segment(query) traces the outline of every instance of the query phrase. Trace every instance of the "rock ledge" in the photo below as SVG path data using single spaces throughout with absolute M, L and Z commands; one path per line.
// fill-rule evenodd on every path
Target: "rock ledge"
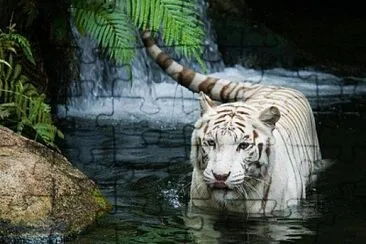
M 24 237 L 37 238 L 55 236 L 61 236 L 65 237 L 79 233 L 94 223 L 96 219 L 108 210 L 109 206 L 100 193 L 95 183 L 77 169 L 62 155 L 38 143 L 21 136 L 4 127 L 0 127 L 0 240 L 16 237 Z

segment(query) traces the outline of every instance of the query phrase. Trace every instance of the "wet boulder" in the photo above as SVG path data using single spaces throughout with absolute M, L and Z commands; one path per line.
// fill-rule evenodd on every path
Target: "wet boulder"
M 108 210 L 109 206 L 100 193 L 95 183 L 80 171 L 72 166 L 70 162 L 62 155 L 38 143 L 21 136 L 4 127 L 0 127 L 0 240 L 25 237 L 29 238 L 56 237 L 61 238 L 79 233 L 95 222 L 98 217 Z

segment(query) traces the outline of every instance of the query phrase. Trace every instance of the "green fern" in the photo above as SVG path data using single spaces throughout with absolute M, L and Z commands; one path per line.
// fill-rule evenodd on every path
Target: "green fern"
M 28 40 L 23 36 L 19 34 L 12 32 L 10 32 L 7 36 L 9 40 L 10 40 L 17 44 L 22 51 L 23 51 L 24 55 L 30 63 L 31 62 L 34 66 L 35 64 L 35 62 L 32 53 L 30 44 Z
M 3 120 L 11 116 L 12 112 L 15 108 L 15 104 L 13 103 L 2 103 L 4 104 L 0 104 L 0 120 Z
M 86 33 L 96 40 L 101 47 L 109 54 L 109 58 L 116 61 L 119 64 L 130 61 L 134 55 L 134 46 L 136 42 L 136 38 L 134 26 L 129 23 L 129 17 L 125 14 L 111 7 L 110 4 L 91 4 L 87 6 L 79 1 L 74 1 L 72 13 L 75 25 L 80 32 L 85 34 Z
M 4 64 L 8 67 L 11 68 L 10 64 L 4 60 L 1 60 L 0 58 L 0 64 Z
M 33 136 L 33 139 L 37 140 L 49 146 L 58 149 L 54 142 L 57 136 L 63 139 L 63 134 L 53 124 L 50 108 L 45 102 L 46 96 L 39 93 L 35 87 L 28 81 L 27 77 L 23 75 L 21 65 L 16 63 L 13 59 L 13 55 L 17 49 L 21 49 L 30 61 L 33 59 L 29 43 L 24 37 L 14 33 L 1 33 L 0 38 L 0 68 L 0 124 L 7 126 L 26 136 Z
M 177 51 L 181 53 L 187 57 L 193 55 L 204 68 L 204 63 L 200 58 L 202 51 L 202 42 L 204 37 L 203 24 L 199 17 L 198 5 L 197 0 L 120 0 L 118 8 L 105 1 L 100 1 L 96 0 L 92 1 L 73 0 L 73 10 L 72 12 L 74 23 L 80 32 L 84 34 L 88 34 L 96 40 L 100 46 L 106 50 L 110 57 L 119 63 L 128 62 L 134 57 L 134 47 L 130 43 L 136 43 L 136 37 L 135 28 L 142 30 L 147 28 L 154 31 L 162 30 L 162 37 L 167 46 L 176 46 Z
M 167 45 L 177 45 L 183 47 L 182 51 L 187 55 L 192 49 L 189 48 L 200 48 L 204 37 L 203 24 L 200 19 L 197 0 L 125 0 L 125 9 L 134 21 L 135 25 L 141 29 L 149 28 L 153 31 L 158 31 L 161 27 L 163 30 L 163 39 Z
M 23 53 L 24 55 L 27 59 L 29 61 L 33 64 L 35 64 L 31 49 L 31 46 L 28 40 L 23 36 L 17 33 L 11 28 L 8 29 L 10 29 L 9 33 L 5 33 L 0 30 L 0 60 L 4 60 L 4 56 L 6 55 L 6 52 L 11 52 L 15 54 L 17 49 L 20 49 Z
M 136 25 L 141 29 L 145 29 L 148 28 L 153 31 L 163 30 L 162 37 L 167 46 L 173 46 L 186 57 L 193 55 L 204 68 L 204 64 L 200 57 L 202 52 L 202 43 L 204 36 L 203 24 L 200 18 L 197 0 L 125 0 L 122 6 L 131 17 Z
M 54 142 L 56 136 L 63 138 L 63 134 L 53 124 L 50 111 L 50 107 L 45 102 L 45 94 L 39 94 L 33 85 L 28 83 L 24 83 L 20 80 L 11 82 L 10 85 L 5 85 L 5 82 L 0 79 L 0 98 L 2 98 L 3 102 L 0 107 L 0 120 L 8 119 L 12 114 L 14 118 L 12 119 L 15 124 L 16 131 L 23 134 L 27 132 L 24 131 L 25 128 L 32 128 L 35 132 L 35 136 L 33 139 L 40 141 L 51 147 L 57 148 Z
M 32 128 L 35 132 L 35 136 L 33 139 L 40 141 L 51 147 L 57 148 L 54 142 L 56 136 L 63 138 L 63 134 L 53 125 L 50 108 L 45 102 L 45 94 L 39 94 L 35 87 L 31 84 L 22 82 L 22 80 L 12 81 L 9 85 L 5 85 L 6 82 L 0 79 L 0 98 L 2 98 L 3 102 L 0 106 L 0 119 L 2 120 L 7 119 L 13 115 L 13 122 L 15 123 L 16 131 L 20 133 L 27 133 L 23 130 L 26 128 Z

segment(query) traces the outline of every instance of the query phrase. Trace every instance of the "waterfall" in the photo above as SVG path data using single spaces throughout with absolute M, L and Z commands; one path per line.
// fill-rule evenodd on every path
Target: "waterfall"
M 136 56 L 130 65 L 115 66 L 106 59 L 100 58 L 97 54 L 98 50 L 96 42 L 88 37 L 80 35 L 73 26 L 73 33 L 79 49 L 81 63 L 80 68 L 80 79 L 72 82 L 67 95 L 67 103 L 58 105 L 58 116 L 63 117 L 76 117 L 103 120 L 130 120 L 134 121 L 149 120 L 163 121 L 171 123 L 179 122 L 188 123 L 195 121 L 198 115 L 198 108 L 197 95 L 180 86 L 163 72 L 147 55 L 144 48 L 136 49 Z M 202 58 L 206 65 L 209 73 L 223 71 L 224 65 L 216 43 L 215 43 L 213 30 L 206 14 L 207 5 L 205 0 L 201 0 L 200 10 L 203 17 L 205 34 L 204 51 Z M 201 68 L 198 63 L 175 54 L 174 57 L 180 62 L 200 72 Z
M 96 43 L 88 37 L 81 36 L 73 27 L 75 39 L 80 51 L 80 79 L 71 83 L 66 104 L 58 104 L 58 115 L 63 118 L 74 117 L 95 119 L 99 121 L 118 121 L 131 120 L 132 122 L 144 120 L 168 123 L 193 123 L 199 115 L 199 107 L 197 99 L 197 95 L 182 87 L 165 74 L 160 68 L 147 57 L 144 47 L 136 50 L 136 56 L 131 65 L 115 66 L 105 59 L 100 58 L 97 54 L 98 50 Z M 266 84 L 282 85 L 295 88 L 301 91 L 308 97 L 313 108 L 317 108 L 331 103 L 342 102 L 347 95 L 362 95 L 366 94 L 365 79 L 356 77 L 339 77 L 329 74 L 308 70 L 290 71 L 282 69 L 261 70 L 247 69 L 239 65 L 225 68 L 214 37 L 214 31 L 206 14 L 207 4 L 205 0 L 200 0 L 200 9 L 204 24 L 206 37 L 204 42 L 205 48 L 202 57 L 212 75 L 238 81 L 245 80 Z M 174 54 L 174 58 L 178 61 L 195 70 L 200 71 L 200 67 L 197 63 Z

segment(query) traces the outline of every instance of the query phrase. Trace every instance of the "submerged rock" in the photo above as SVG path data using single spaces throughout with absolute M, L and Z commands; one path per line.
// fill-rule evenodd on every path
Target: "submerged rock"
M 61 238 L 79 233 L 95 222 L 98 217 L 108 210 L 109 206 L 100 194 L 96 184 L 80 171 L 72 166 L 70 162 L 62 155 L 38 143 L 23 137 L 6 128 L 0 127 L 0 240 L 31 238 L 54 237 Z

